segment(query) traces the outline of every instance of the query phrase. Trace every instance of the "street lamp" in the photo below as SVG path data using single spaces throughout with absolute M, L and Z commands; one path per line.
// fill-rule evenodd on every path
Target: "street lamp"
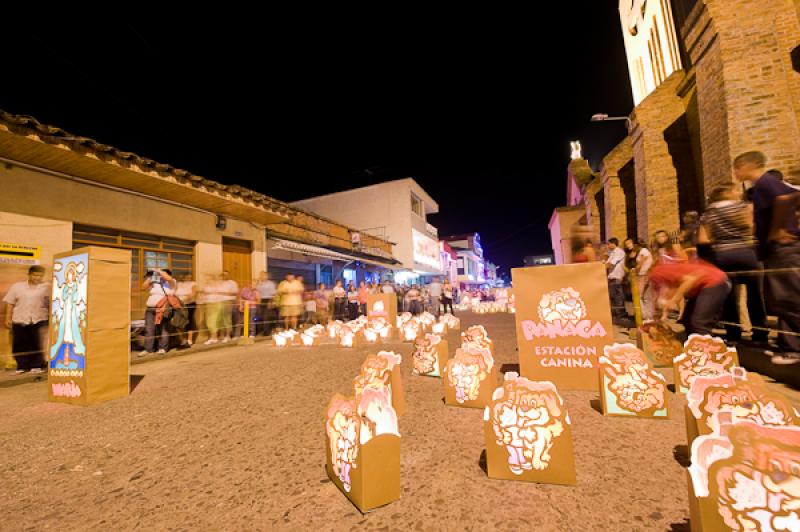
M 627 129 L 630 133 L 631 127 L 631 121 L 629 117 L 611 117 L 607 114 L 597 113 L 599 114 L 594 114 L 591 118 L 591 122 L 616 121 L 625 121 Z

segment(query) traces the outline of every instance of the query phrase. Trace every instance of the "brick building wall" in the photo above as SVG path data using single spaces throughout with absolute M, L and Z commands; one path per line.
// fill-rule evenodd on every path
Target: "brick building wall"
M 635 197 L 627 198 L 620 181 L 620 170 L 630 163 L 633 157 L 632 145 L 630 137 L 626 137 L 610 152 L 604 158 L 599 173 L 599 177 L 604 186 L 605 214 L 606 218 L 605 225 L 608 230 L 609 236 L 614 236 L 622 240 L 630 236 L 637 236 L 632 233 L 634 227 L 628 228 L 627 210 L 632 202 L 635 209 Z
M 695 71 L 703 165 L 706 189 L 731 180 L 732 159 L 741 152 L 756 149 L 765 152 L 770 160 L 770 166 L 780 169 L 792 180 L 800 182 L 800 76 L 792 70 L 790 53 L 800 40 L 800 26 L 796 6 L 788 0 L 706 0 L 695 7 L 682 28 L 682 34 Z

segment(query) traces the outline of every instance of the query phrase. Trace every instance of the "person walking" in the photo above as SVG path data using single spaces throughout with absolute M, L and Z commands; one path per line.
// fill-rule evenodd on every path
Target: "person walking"
M 762 287 L 762 275 L 757 273 L 762 267 L 757 257 L 753 232 L 753 214 L 751 205 L 741 200 L 741 193 L 738 187 L 730 184 L 715 188 L 708 197 L 709 205 L 701 218 L 701 224 L 698 229 L 698 245 L 711 245 L 713 263 L 728 274 L 732 283 L 732 290 L 725 304 L 722 318 L 725 323 L 726 339 L 730 342 L 737 342 L 741 341 L 742 331 L 738 308 L 738 299 L 739 287 L 744 287 L 746 291 L 747 311 L 753 329 L 751 338 L 753 342 L 766 344 L 768 337 Z M 736 272 L 748 272 L 742 274 Z
M 667 262 L 685 262 L 689 259 L 687 253 L 683 250 L 680 244 L 674 242 L 666 231 L 660 230 L 654 233 L 653 242 L 651 247 L 654 257 L 658 263 Z
M 221 316 L 221 332 L 225 335 L 221 343 L 229 342 L 234 334 L 234 325 L 239 325 L 241 320 L 238 311 L 237 301 L 239 294 L 239 287 L 235 280 L 231 279 L 229 272 L 226 270 L 222 272 L 221 281 L 218 288 L 222 303 Z
M 20 374 L 29 371 L 33 373 L 41 373 L 45 371 L 46 365 L 42 345 L 42 337 L 47 327 L 49 320 L 49 309 L 51 294 L 50 285 L 43 282 L 45 271 L 43 267 L 38 265 L 29 266 L 27 280 L 12 284 L 3 300 L 5 304 L 5 326 L 12 331 L 12 352 L 17 365 L 16 373 Z
M 764 283 L 767 310 L 778 317 L 778 342 L 780 352 L 772 354 L 773 364 L 800 364 L 800 255 L 800 230 L 798 226 L 797 209 L 800 202 L 800 192 L 786 183 L 774 171 L 766 171 L 766 156 L 760 152 L 745 152 L 734 159 L 734 173 L 737 180 L 752 183 L 755 233 L 758 242 L 758 255 L 763 261 L 765 273 Z
M 316 315 L 315 320 L 318 324 L 327 325 L 329 321 L 330 317 L 329 313 L 331 292 L 326 289 L 326 285 L 324 283 L 320 283 L 317 290 L 314 293 L 314 298 L 316 305 Z

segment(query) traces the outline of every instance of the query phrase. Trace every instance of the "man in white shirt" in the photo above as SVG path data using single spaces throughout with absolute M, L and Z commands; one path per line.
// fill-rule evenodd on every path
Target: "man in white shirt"
M 382 293 L 387 294 L 394 294 L 395 290 L 388 280 L 385 280 L 381 289 Z
M 428 287 L 428 291 L 430 298 L 431 302 L 431 306 L 437 318 L 440 314 L 440 310 L 442 291 L 442 286 L 439 278 L 435 278 Z
M 259 323 L 258 331 L 263 335 L 270 335 L 275 321 L 277 321 L 277 314 L 275 311 L 274 299 L 276 292 L 276 286 L 274 282 L 269 279 L 269 275 L 266 271 L 262 271 L 259 277 L 259 281 L 256 288 L 260 296 Z
M 625 259 L 625 253 L 619 246 L 619 242 L 617 238 L 610 238 L 607 243 L 608 251 L 608 257 L 605 262 L 608 273 L 608 277 L 609 295 L 611 302 L 612 317 L 619 318 L 627 317 L 625 306 L 623 287 L 622 283 L 625 277 L 624 263 Z
M 230 341 L 234 330 L 234 326 L 240 322 L 240 318 L 236 303 L 239 292 L 239 287 L 235 280 L 231 279 L 228 271 L 222 271 L 222 281 L 220 285 L 220 289 L 221 299 L 224 305 L 221 318 L 222 325 L 221 329 L 225 335 L 222 341 L 224 343 Z
M 5 326 L 12 330 L 12 351 L 17 364 L 17 374 L 29 371 L 33 373 L 43 373 L 45 366 L 45 362 L 42 349 L 42 334 L 49 321 L 50 285 L 43 282 L 45 269 L 40 266 L 31 266 L 28 271 L 28 280 L 13 284 L 3 300 L 6 304 Z

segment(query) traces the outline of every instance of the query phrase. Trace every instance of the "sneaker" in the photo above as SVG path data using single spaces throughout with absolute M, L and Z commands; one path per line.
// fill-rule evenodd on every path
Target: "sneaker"
M 143 357 L 148 355 L 150 353 L 146 350 L 142 350 L 136 355 L 139 357 Z
M 27 372 L 27 370 L 23 370 L 19 369 L 15 371 L 15 374 L 19 375 Z
M 210 339 L 205 342 L 204 341 L 204 345 L 210 345 L 215 344 L 219 341 L 216 339 Z
M 36 374 L 41 374 L 45 372 L 45 370 L 41 368 L 34 368 L 30 370 L 31 373 Z
M 190 347 L 194 344 L 193 343 L 191 340 L 187 340 L 186 344 Z
M 157 352 L 157 354 L 161 355 L 166 354 L 166 350 L 162 349 L 159 349 Z
M 771 362 L 776 365 L 791 365 L 800 363 L 800 353 L 786 352 L 788 353 L 776 354 L 771 357 Z
M 220 342 L 225 343 L 226 343 L 232 340 L 231 339 L 229 336 L 227 336 Z

